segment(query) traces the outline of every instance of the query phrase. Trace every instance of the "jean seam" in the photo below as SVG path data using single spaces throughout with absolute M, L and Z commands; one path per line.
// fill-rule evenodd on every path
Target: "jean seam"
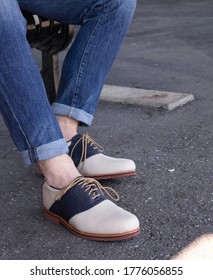
M 78 72 L 75 85 L 73 96 L 70 107 L 76 107 L 74 106 L 75 102 L 75 98 L 78 93 L 79 83 L 82 78 L 82 74 L 84 69 L 85 63 L 84 63 L 86 55 L 88 54 L 88 46 L 91 45 L 92 38 L 94 38 L 94 34 L 97 28 L 102 21 L 104 16 L 106 12 L 106 4 L 107 3 L 103 4 L 103 12 L 99 17 L 97 22 L 91 33 L 91 34 L 87 43 L 80 63 Z M 69 113 L 71 113 L 71 108 L 70 111 Z
M 6 97 L 6 101 L 8 105 L 8 106 L 13 114 L 14 118 L 15 118 L 20 129 L 22 133 L 25 138 L 25 140 L 29 148 L 31 148 L 31 146 L 26 135 L 23 130 L 22 127 L 19 122 L 15 115 L 15 114 L 10 106 L 10 105 L 7 98 Z M 21 49 L 19 41 L 17 38 L 16 41 L 20 50 L 20 52 L 23 56 L 22 47 Z M 11 21 L 14 27 L 14 31 L 15 29 L 14 22 L 12 18 L 10 18 Z M 25 25 L 25 32 L 27 31 L 27 27 Z M 32 80 L 31 74 L 28 70 L 28 72 Z M 25 18 L 22 18 L 25 23 L 27 22 L 23 19 Z M 21 14 L 20 17 L 21 19 Z M 26 40 L 27 42 L 27 39 Z
M 32 163 L 35 162 L 39 161 L 38 160 L 38 158 L 36 148 L 32 148 L 34 149 L 28 149 L 29 157 Z
M 7 104 L 11 111 L 13 115 L 13 116 L 15 119 L 21 132 L 22 132 L 22 134 L 24 137 L 27 144 L 30 149 L 31 147 L 27 137 L 22 128 L 22 127 L 19 122 L 17 118 L 16 119 L 16 115 L 13 111 L 12 108 L 9 103 L 7 98 L 5 96 L 5 102 L 6 100 Z

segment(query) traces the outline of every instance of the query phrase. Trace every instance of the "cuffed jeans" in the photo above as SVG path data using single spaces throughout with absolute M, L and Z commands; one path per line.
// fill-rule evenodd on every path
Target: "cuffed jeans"
M 56 114 L 70 117 L 88 126 L 91 125 L 106 76 L 119 50 L 124 37 L 129 26 L 136 6 L 136 0 L 0 0 L 0 111 L 16 146 L 21 152 L 27 165 L 34 162 L 51 158 L 68 152 L 67 144 L 63 137 L 55 115 Z M 80 29 L 66 56 L 63 66 L 56 102 L 51 106 L 48 101 L 43 82 L 37 66 L 32 57 L 31 50 L 26 37 L 26 22 L 21 13 L 20 8 L 47 18 L 52 19 L 68 24 L 81 25 Z

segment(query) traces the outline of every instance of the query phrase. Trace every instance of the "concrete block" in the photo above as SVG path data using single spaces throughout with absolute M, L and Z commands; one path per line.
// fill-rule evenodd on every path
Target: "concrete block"
M 118 103 L 127 104 L 132 104 L 146 107 L 157 108 L 162 108 L 166 110 L 172 110 L 189 102 L 194 100 L 194 96 L 192 94 L 180 93 L 160 91 L 140 89 L 140 88 L 123 87 L 119 86 L 105 85 L 102 91 L 100 99 L 106 101 L 114 102 Z

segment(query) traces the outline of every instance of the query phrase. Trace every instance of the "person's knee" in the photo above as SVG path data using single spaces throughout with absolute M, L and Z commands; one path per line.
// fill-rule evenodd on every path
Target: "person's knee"
M 127 17 L 132 17 L 136 8 L 137 0 L 91 0 L 91 3 L 89 8 L 85 10 L 89 11 L 94 11 L 98 13 L 110 13 L 110 15 L 115 15 Z M 89 5 L 88 3 L 87 6 Z
M 128 18 L 132 18 L 132 17 L 134 13 L 136 8 L 137 0 L 111 0 L 113 1 L 113 5 L 117 6 L 117 7 L 119 14 L 124 16 Z
M 123 7 L 124 12 L 126 12 L 132 14 L 133 14 L 136 8 L 137 2 L 137 0 L 124 0 L 122 1 L 118 0 L 121 2 L 121 6 Z
M 21 33 L 24 35 L 26 35 L 26 21 L 22 15 L 19 9 L 12 9 L 9 11 L 6 9 L 0 11 L 0 41 L 5 40 L 7 36 L 11 37 L 12 36 L 17 36 L 17 34 Z

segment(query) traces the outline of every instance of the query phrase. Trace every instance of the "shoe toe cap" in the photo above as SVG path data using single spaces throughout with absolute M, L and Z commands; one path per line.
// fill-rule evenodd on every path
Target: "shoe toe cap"
M 123 234 L 139 229 L 139 221 L 137 217 L 129 212 L 119 207 L 109 200 L 106 200 L 90 209 L 79 214 L 70 219 L 69 223 L 77 229 L 82 232 L 90 233 L 95 234 Z
M 81 170 L 83 174 L 113 174 L 120 173 L 131 172 L 136 170 L 136 166 L 133 160 L 120 158 L 115 158 L 107 156 L 103 154 L 97 154 L 85 160 L 86 161 L 79 166 L 78 165 L 78 169 Z

